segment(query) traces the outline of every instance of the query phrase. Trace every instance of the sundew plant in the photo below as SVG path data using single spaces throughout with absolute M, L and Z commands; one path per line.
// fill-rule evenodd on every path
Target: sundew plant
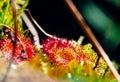
M 30 28 L 27 24 L 27 22 L 32 23 L 28 21 L 30 20 L 24 20 L 24 23 L 23 20 L 26 15 L 28 17 L 24 12 L 25 12 L 26 8 L 29 3 L 29 0 L 0 0 L 0 50 L 2 54 L 0 56 L 8 62 L 13 63 L 13 61 L 17 65 L 19 65 L 19 63 L 23 63 L 24 61 L 28 61 L 28 62 L 34 69 L 38 70 L 51 77 L 52 78 L 59 80 L 64 80 L 68 82 L 117 82 L 116 78 L 114 76 L 106 63 L 102 57 L 98 56 L 97 52 L 92 48 L 92 44 L 91 43 L 87 43 L 83 45 L 80 41 L 70 40 L 66 38 L 61 38 L 51 35 L 47 34 L 42 28 L 40 29 L 42 32 L 48 36 L 43 42 L 41 42 L 37 45 L 34 43 L 38 40 L 42 38 L 42 37 L 38 39 L 34 39 L 34 35 Z M 38 27 L 40 27 L 38 25 L 32 17 L 30 14 L 29 18 L 30 16 Z M 23 16 L 23 12 L 24 14 L 25 16 Z M 34 27 L 31 28 L 35 29 Z

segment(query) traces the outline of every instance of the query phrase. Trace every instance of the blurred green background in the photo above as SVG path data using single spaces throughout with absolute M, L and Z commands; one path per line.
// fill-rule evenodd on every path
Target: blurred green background
M 88 24 L 94 32 L 97 38 L 103 47 L 111 58 L 117 61 L 120 61 L 119 59 L 120 57 L 119 46 L 120 48 L 120 0 L 74 0 L 74 2 L 79 10 L 81 12 Z
M 107 53 L 111 59 L 117 61 L 120 65 L 120 0 L 73 0 L 73 1 L 85 19 L 85 20 L 92 30 L 98 40 Z M 58 35 L 60 37 L 65 37 L 69 39 L 73 39 L 77 40 L 78 39 L 80 35 L 82 35 L 86 36 L 83 32 L 82 30 L 72 15 L 69 11 L 64 2 L 64 0 L 40 0 L 39 2 L 37 1 L 30 0 L 29 6 L 28 7 L 30 10 L 33 16 L 43 28 L 45 30 L 49 33 Z M 39 33 L 41 39 L 45 37 L 41 32 L 40 30 Z M 85 39 L 83 43 L 87 43 L 90 41 L 86 38 L 88 37 L 85 37 Z

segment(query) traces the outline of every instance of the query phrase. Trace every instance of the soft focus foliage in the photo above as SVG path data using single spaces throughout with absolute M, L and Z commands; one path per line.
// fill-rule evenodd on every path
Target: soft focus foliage
M 12 12 L 13 9 L 11 3 L 10 5 L 10 0 L 0 0 L 0 24 L 4 24 L 10 26 L 12 28 L 14 28 L 14 20 L 13 17 L 14 19 L 13 14 L 13 10 Z M 28 4 L 28 1 L 30 0 L 15 0 L 15 4 L 17 11 L 17 18 L 19 30 L 22 30 L 23 29 L 23 25 L 21 17 L 21 15 L 24 10 Z M 2 29 L 1 25 L 0 28 L 1 29 Z

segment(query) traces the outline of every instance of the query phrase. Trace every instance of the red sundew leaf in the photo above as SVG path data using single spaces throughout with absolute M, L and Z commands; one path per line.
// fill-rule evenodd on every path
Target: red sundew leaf
M 28 61 L 34 56 L 36 52 L 35 47 L 31 40 L 27 38 L 20 38 L 20 42 L 19 40 L 16 40 L 16 46 L 14 45 L 13 44 L 11 39 L 1 39 L 0 42 L 0 49 L 2 52 L 5 59 L 7 60 L 11 59 L 12 55 L 14 58 L 15 62 L 19 63 L 19 62 L 28 60 L 26 61 Z M 14 51 L 14 47 L 15 49 L 15 54 Z
M 75 57 L 75 59 L 79 62 L 87 60 L 86 59 L 86 57 L 84 53 L 83 52 L 83 46 L 82 45 L 78 45 L 78 44 L 74 47 L 77 54 Z
M 53 54 L 55 54 L 54 57 L 53 62 L 54 60 L 56 64 L 62 64 L 66 65 L 67 64 L 72 60 L 74 59 L 76 54 L 74 50 L 70 48 L 60 48 L 58 49 L 57 49 L 55 53 Z
M 67 47 L 65 48 L 70 47 L 70 45 L 68 41 L 66 40 L 68 39 L 65 39 L 61 38 L 63 39 L 57 38 L 47 38 L 43 44 L 42 43 L 43 49 L 44 52 L 49 54 L 50 53 L 52 52 L 50 51 L 52 47 L 60 48 L 61 47 L 65 47 L 63 48 Z
M 0 45 L 2 45 L 0 48 L 1 52 L 2 50 L 3 55 L 7 61 L 8 60 L 11 59 L 13 53 L 13 49 L 14 49 L 13 45 L 10 39 L 1 39 L 0 41 Z
M 17 42 L 15 49 L 15 53 L 14 56 L 16 57 L 20 55 L 22 50 L 23 50 L 22 45 L 21 44 Z
M 26 60 L 28 61 L 35 55 L 36 51 L 35 52 L 35 47 L 30 39 L 26 38 L 20 38 L 20 42 L 16 42 L 18 43 L 16 47 L 16 51 L 15 56 L 16 61 L 18 62 Z
M 4 46 L 5 42 L 6 39 L 0 39 L 0 49 Z
M 43 48 L 42 48 L 44 53 L 46 53 L 47 54 L 49 58 L 51 58 L 52 61 L 57 65 L 61 65 L 61 64 L 65 65 L 69 63 L 70 61 L 75 59 L 76 60 L 79 62 L 85 58 L 82 52 L 82 47 L 76 47 L 76 48 L 71 44 L 70 43 L 67 39 L 61 38 L 47 38 L 43 44 L 42 43 Z
M 24 45 L 26 53 L 28 56 L 28 60 L 29 60 L 35 55 L 36 51 L 35 50 L 35 46 L 33 46 L 33 44 L 31 40 L 26 38 L 24 38 L 21 40 L 23 43 L 23 47 Z

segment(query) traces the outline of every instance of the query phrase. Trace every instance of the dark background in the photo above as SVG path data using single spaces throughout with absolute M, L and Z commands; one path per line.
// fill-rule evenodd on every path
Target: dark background
M 75 20 L 71 13 L 70 13 L 63 0 L 30 0 L 28 7 L 30 10 L 32 14 L 35 19 L 45 31 L 51 34 L 56 35 L 60 37 L 71 39 L 74 39 L 76 40 L 80 37 L 78 36 L 84 35 L 85 37 L 84 43 L 82 44 L 90 42 L 89 41 L 78 24 Z M 113 18 L 116 25 L 116 22 L 119 26 L 120 22 L 120 17 L 119 13 L 120 9 L 119 7 L 119 3 L 113 4 L 111 3 L 113 2 L 108 2 L 108 0 L 73 0 L 73 1 L 79 10 L 81 12 L 87 23 L 91 28 L 96 37 L 111 59 L 115 61 L 120 64 L 120 48 L 120 44 L 117 44 L 117 46 L 114 46 L 115 42 L 111 44 L 109 39 L 104 38 L 104 34 L 100 33 L 100 32 L 95 30 L 93 26 L 89 23 L 91 21 L 87 20 L 86 16 L 82 13 L 85 10 L 82 10 L 83 5 L 85 5 L 87 3 L 92 2 L 100 8 L 112 21 Z M 46 37 L 43 33 L 36 28 L 39 32 L 39 35 L 41 39 Z M 119 35 L 119 34 L 116 36 L 118 39 L 115 39 L 119 41 Z M 102 40 L 105 39 L 105 42 Z M 117 0 L 113 0 L 115 1 Z M 96 20 L 98 20 L 97 18 Z M 94 16 L 94 13 L 93 14 Z
M 51 34 L 56 34 L 61 37 L 66 37 L 70 39 L 78 39 L 79 37 L 82 33 L 81 29 L 80 28 L 76 22 L 62 0 L 44 0 L 37 2 L 32 1 L 34 0 L 30 0 L 30 2 L 28 8 L 30 8 L 30 10 L 32 14 L 34 17 L 42 27 L 44 30 Z M 41 37 L 43 37 L 43 34 L 40 34 Z

